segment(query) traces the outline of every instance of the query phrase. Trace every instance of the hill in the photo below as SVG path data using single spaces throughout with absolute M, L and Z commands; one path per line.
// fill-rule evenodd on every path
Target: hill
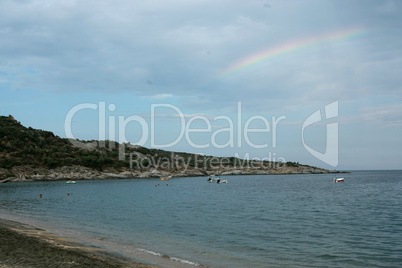
M 227 158 L 221 157 L 205 156 L 180 152 L 172 152 L 127 144 L 119 144 L 113 141 L 76 141 L 72 143 L 69 139 L 61 138 L 48 131 L 34 129 L 30 127 L 25 127 L 11 116 L 0 116 L 0 179 L 8 181 L 43 180 L 90 179 L 139 177 L 180 176 L 204 176 L 212 174 L 222 175 L 233 174 L 267 174 L 300 173 L 327 173 L 327 170 L 291 162 L 283 163 L 263 161 L 249 161 L 231 157 Z M 123 160 L 119 160 L 119 149 L 124 148 L 125 153 Z

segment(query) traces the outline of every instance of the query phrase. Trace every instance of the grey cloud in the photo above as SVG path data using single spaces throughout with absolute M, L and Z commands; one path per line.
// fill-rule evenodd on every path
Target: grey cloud
M 64 91 L 85 91 L 106 92 L 131 91 L 141 96 L 155 96 L 166 94 L 183 97 L 183 104 L 193 108 L 204 107 L 206 103 L 218 108 L 244 100 L 257 109 L 266 110 L 285 105 L 293 106 L 299 102 L 325 101 L 337 98 L 357 98 L 384 92 L 400 91 L 400 36 L 398 12 L 393 11 L 402 9 L 400 2 L 354 1 L 320 1 L 273 1 L 268 3 L 272 8 L 266 9 L 262 1 L 252 1 L 237 3 L 230 1 L 171 1 L 46 1 L 1 1 L 0 9 L 0 54 L 2 59 L 0 70 L 4 74 L 0 85 L 8 84 L 13 88 L 34 88 L 38 90 L 51 92 Z M 349 43 L 339 50 L 328 45 L 318 46 L 313 50 L 264 63 L 225 79 L 217 78 L 223 69 L 238 60 L 260 51 L 305 37 L 351 27 L 356 25 L 367 28 L 366 36 Z

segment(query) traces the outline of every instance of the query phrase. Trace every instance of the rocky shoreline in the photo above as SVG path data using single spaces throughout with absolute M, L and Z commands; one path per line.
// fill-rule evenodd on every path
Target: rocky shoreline
M 64 139 L 56 136 L 52 132 L 25 127 L 11 116 L 0 116 L 0 131 L 3 135 L 0 140 L 0 183 L 13 182 L 38 181 L 85 180 L 144 178 L 154 178 L 166 176 L 179 177 L 242 175 L 300 174 L 320 174 L 337 172 L 301 164 L 297 162 L 279 162 L 267 160 L 243 159 L 236 157 L 217 157 L 191 153 L 166 151 L 164 150 L 147 148 L 127 143 L 120 144 L 114 141 L 84 141 Z
M 17 166 L 10 169 L 0 169 L 0 183 L 12 182 L 39 181 L 81 180 L 121 179 L 148 178 L 156 178 L 165 176 L 180 177 L 190 177 L 216 175 L 220 176 L 231 175 L 263 175 L 286 174 L 313 174 L 340 173 L 337 171 L 332 171 L 324 169 L 302 165 L 298 167 L 289 167 L 285 166 L 278 168 L 263 168 L 259 167 L 255 168 L 251 167 L 243 168 L 230 167 L 206 170 L 193 168 L 189 168 L 180 170 L 169 170 L 152 168 L 144 170 L 132 169 L 117 170 L 113 168 L 106 169 L 102 171 L 82 166 L 66 166 L 53 169 L 25 166 Z

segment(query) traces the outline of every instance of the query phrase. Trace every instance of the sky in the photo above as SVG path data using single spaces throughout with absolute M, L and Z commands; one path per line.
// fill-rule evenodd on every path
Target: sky
M 180 151 L 210 155 L 298 162 L 325 168 L 341 170 L 364 169 L 401 169 L 402 149 L 402 2 L 365 0 L 346 1 L 290 0 L 245 1 L 211 0 L 119 1 L 31 0 L 1 0 L 0 5 L 0 115 L 12 115 L 25 126 L 51 131 L 60 136 L 87 140 L 108 139 L 172 151 Z

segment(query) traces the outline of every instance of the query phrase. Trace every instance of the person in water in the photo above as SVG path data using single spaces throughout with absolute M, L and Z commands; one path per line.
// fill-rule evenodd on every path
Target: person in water
M 220 183 L 220 179 L 219 180 L 218 178 L 217 183 Z
M 213 180 L 209 177 L 207 181 L 209 182 Z

